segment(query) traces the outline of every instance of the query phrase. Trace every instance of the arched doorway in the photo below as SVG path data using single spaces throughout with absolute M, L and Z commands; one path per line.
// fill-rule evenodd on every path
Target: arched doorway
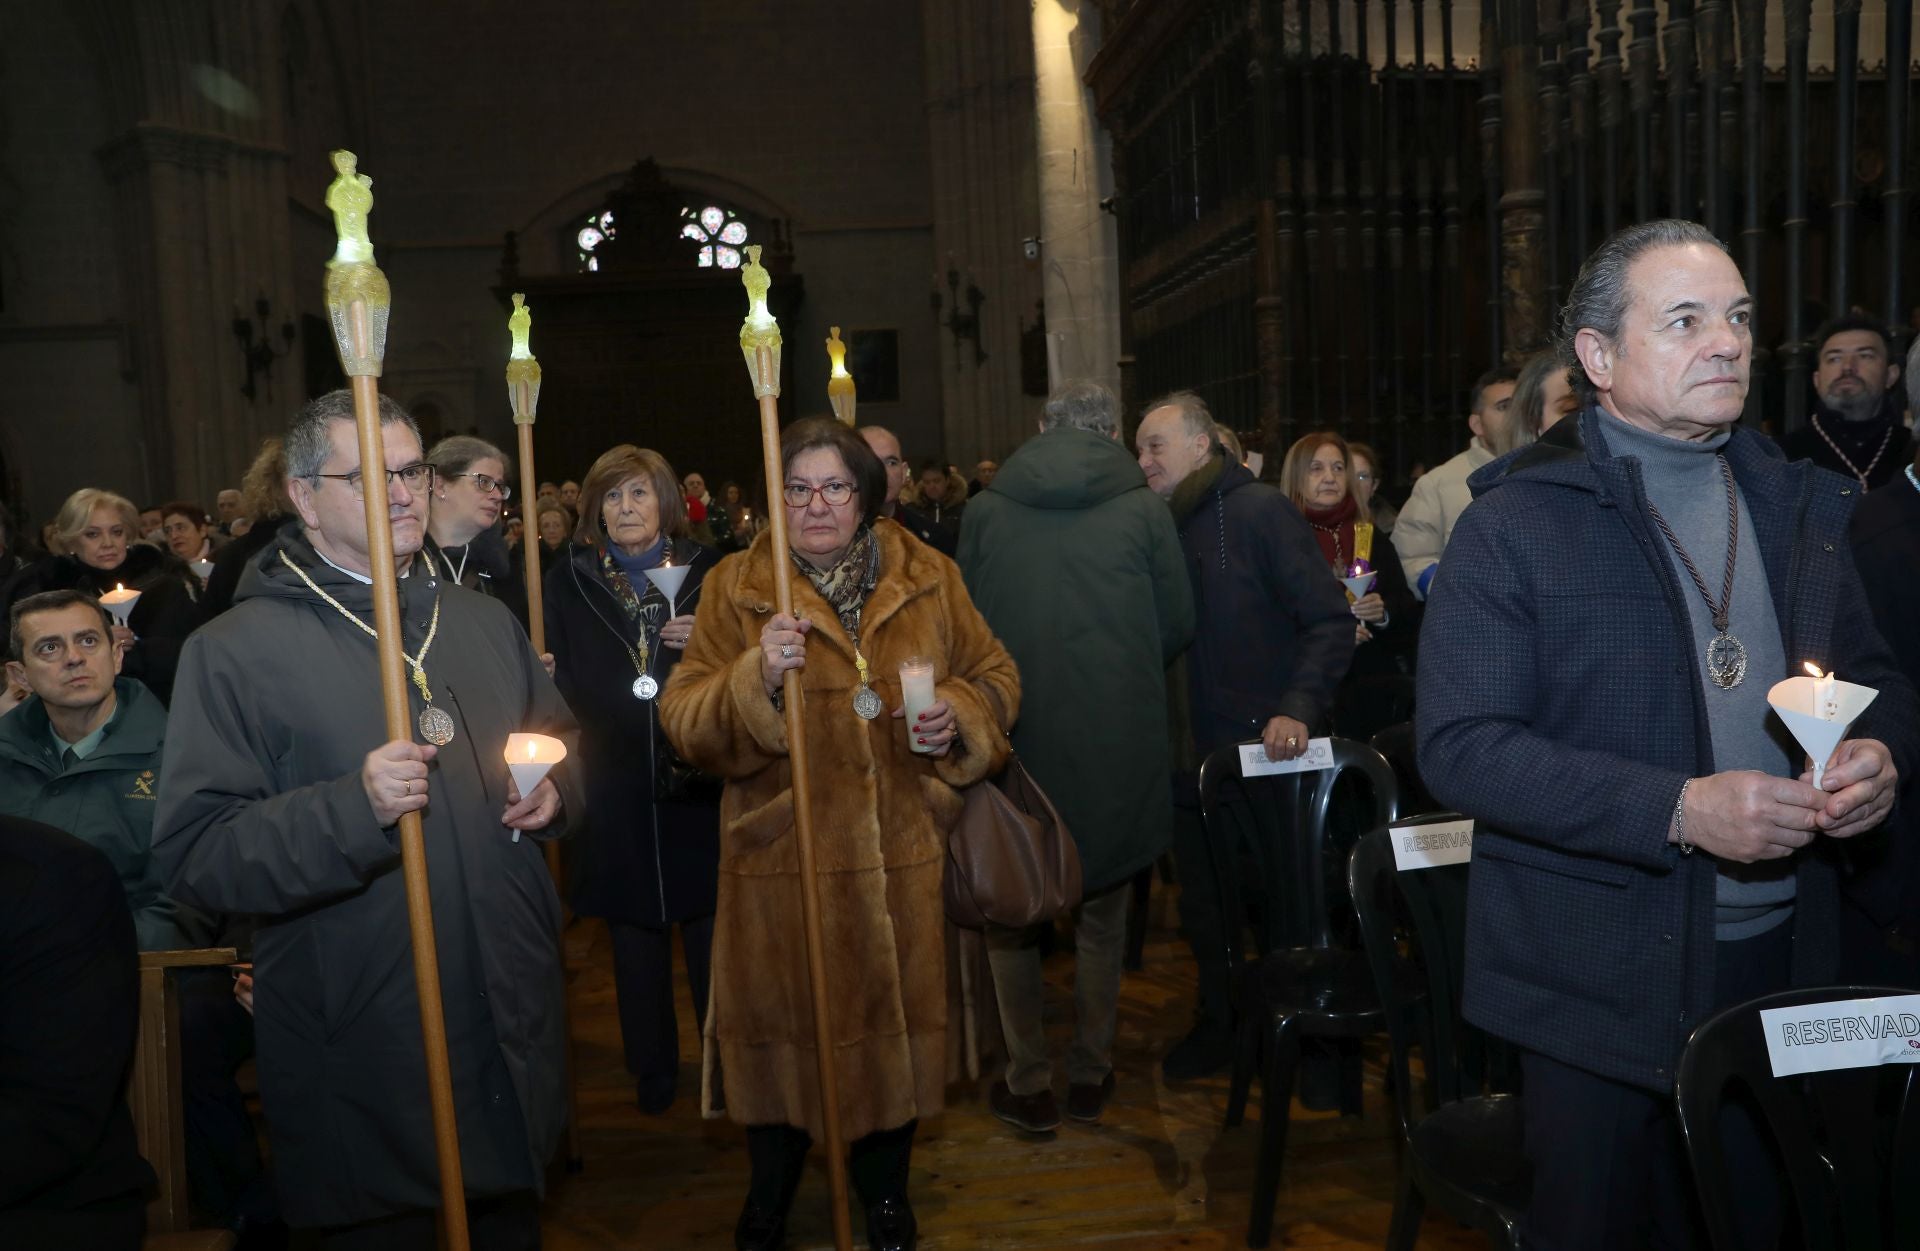
M 783 223 L 717 197 L 698 196 L 668 183 L 652 160 L 642 160 L 606 202 L 567 221 L 561 255 L 577 261 L 573 273 L 521 275 L 511 240 L 497 291 L 504 310 L 513 291 L 525 292 L 534 317 L 532 346 L 543 370 L 536 449 L 543 478 L 580 478 L 598 454 L 617 443 L 635 443 L 660 451 L 681 474 L 699 469 L 712 485 L 733 478 L 752 494 L 761 477 L 758 426 L 736 335 L 747 305 L 737 271 L 743 247 L 756 242 L 774 279 L 772 303 L 776 316 L 789 325 L 804 296 Z M 790 355 L 783 363 L 783 387 L 792 371 Z

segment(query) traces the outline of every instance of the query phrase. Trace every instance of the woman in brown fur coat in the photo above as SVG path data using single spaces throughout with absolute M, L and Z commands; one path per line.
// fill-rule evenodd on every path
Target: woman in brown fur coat
M 789 426 L 781 441 L 790 552 L 774 552 L 769 532 L 709 574 L 690 644 L 662 696 L 662 725 L 688 762 L 723 776 L 720 881 L 705 1048 L 705 1102 L 711 1111 L 719 1079 L 730 1117 L 746 1126 L 753 1180 L 735 1235 L 737 1248 L 778 1248 L 806 1151 L 822 1124 L 802 928 L 790 769 L 780 692 L 785 671 L 802 671 L 842 1126 L 851 1143 L 851 1169 L 874 1248 L 911 1248 L 916 1230 L 905 1187 L 915 1121 L 943 1107 L 947 1024 L 941 887 L 946 837 L 962 806 L 959 789 L 999 770 L 1020 696 L 1016 666 L 972 605 L 955 565 L 898 526 L 876 517 L 885 497 L 885 470 L 860 438 L 838 423 L 819 418 Z M 911 726 L 904 723 L 898 666 L 914 655 L 934 662 L 937 702 Z M 775 612 L 774 560 L 792 559 L 795 619 Z

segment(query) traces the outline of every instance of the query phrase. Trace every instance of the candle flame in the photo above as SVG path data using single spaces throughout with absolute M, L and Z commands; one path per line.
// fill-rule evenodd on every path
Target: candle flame
M 1804 663 L 1805 670 L 1813 677 L 1817 679 L 1827 676 L 1823 672 L 1819 666 L 1810 661 Z
M 116 583 L 116 593 L 123 593 L 126 591 L 123 583 Z
M 532 762 L 536 760 L 537 750 L 535 740 L 529 739 L 526 744 L 526 753 L 528 761 Z

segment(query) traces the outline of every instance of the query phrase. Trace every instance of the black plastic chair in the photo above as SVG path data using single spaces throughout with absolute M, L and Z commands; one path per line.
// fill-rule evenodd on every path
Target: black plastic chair
M 1920 1246 L 1920 1064 L 1896 1064 L 1774 1078 L 1761 1023 L 1760 1011 L 1847 999 L 1905 995 L 1911 992 L 1883 988 L 1835 986 L 1771 994 L 1722 1011 L 1699 1026 L 1690 1037 L 1677 1070 L 1676 1095 L 1681 1124 L 1711 1242 L 1716 1251 L 1733 1251 L 1741 1245 L 1721 1134 L 1721 1110 L 1736 1089 L 1748 1095 L 1779 1155 L 1797 1208 L 1804 1251 L 1907 1251 Z
M 1412 721 L 1402 721 L 1384 728 L 1372 737 L 1371 744 L 1390 764 L 1400 787 L 1401 807 L 1404 812 L 1428 813 L 1438 811 L 1441 807 L 1426 787 L 1418 772 L 1415 733 Z
M 1249 1247 L 1266 1247 L 1270 1237 L 1302 1037 L 1360 1038 L 1379 1032 L 1383 1023 L 1382 1007 L 1362 952 L 1336 943 L 1330 899 L 1345 900 L 1343 851 L 1329 848 L 1336 793 L 1368 808 L 1357 827 L 1363 830 L 1395 819 L 1398 791 L 1387 761 L 1368 746 L 1335 737 L 1332 769 L 1243 779 L 1237 745 L 1220 748 L 1207 757 L 1200 772 L 1200 798 L 1209 859 L 1221 903 L 1237 1035 L 1226 1125 L 1241 1123 L 1256 1063 L 1264 1042 L 1261 1130 L 1248 1235 Z M 1262 955 L 1252 958 L 1243 951 L 1242 930 L 1247 917 L 1237 853 L 1243 846 L 1253 854 L 1261 887 L 1259 923 L 1253 926 Z M 1357 1080 L 1347 1110 L 1359 1112 Z M 1342 785 L 1357 778 L 1363 786 Z
M 1393 1215 L 1386 1244 L 1388 1251 L 1413 1251 L 1426 1204 L 1430 1201 L 1461 1222 L 1483 1231 L 1495 1245 L 1518 1250 L 1531 1190 L 1531 1171 L 1524 1154 L 1524 1124 L 1518 1095 L 1491 1092 L 1490 1087 L 1515 1085 L 1514 1058 L 1508 1048 L 1465 1022 L 1461 1013 L 1468 864 L 1399 872 L 1390 841 L 1394 832 L 1384 828 L 1368 832 L 1355 846 L 1349 864 L 1349 883 L 1369 964 L 1384 1005 L 1391 1052 L 1391 1084 L 1403 1147 Z M 1403 930 L 1424 982 L 1421 994 L 1407 996 L 1401 937 Z M 1409 1052 L 1420 1047 L 1427 1079 L 1424 1106 L 1416 1109 Z M 1460 819 L 1448 812 L 1416 818 L 1422 824 Z

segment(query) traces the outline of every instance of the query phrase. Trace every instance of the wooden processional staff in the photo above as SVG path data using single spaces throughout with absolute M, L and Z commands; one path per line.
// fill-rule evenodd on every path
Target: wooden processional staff
M 388 281 L 375 262 L 366 219 L 373 202 L 370 177 L 357 173 L 354 153 L 339 149 L 330 155 L 337 174 L 324 199 L 335 218 L 338 250 L 326 266 L 325 299 L 342 368 L 350 380 L 361 465 L 377 647 L 387 740 L 413 740 L 405 671 L 377 379 L 381 375 L 391 302 Z M 417 811 L 401 814 L 398 829 L 441 1192 L 443 1228 L 451 1251 L 466 1251 L 469 1245 L 464 1193 L 421 816 Z
M 537 479 L 532 438 L 542 377 L 541 367 L 530 349 L 531 316 L 523 293 L 514 293 L 508 325 L 512 344 L 505 374 L 518 443 L 522 504 L 522 545 L 527 596 L 529 637 L 535 654 L 546 654 L 542 576 L 536 518 L 527 511 L 534 506 Z M 565 1049 L 565 1081 L 568 1104 L 567 1169 L 576 1173 L 584 1168 L 579 1136 L 579 1110 L 570 1013 L 565 984 L 565 905 L 562 899 L 560 932 L 557 936 L 562 972 L 562 1020 Z M 546 840 L 543 847 L 548 869 L 557 891 L 563 886 L 558 841 Z
M 829 1173 L 835 1243 L 839 1251 L 851 1251 L 851 1226 L 848 1208 L 847 1166 L 837 1090 L 834 1037 L 831 1024 L 828 979 L 813 835 L 810 777 L 804 715 L 804 694 L 798 670 L 788 669 L 783 676 L 785 718 L 788 743 L 807 968 L 811 992 L 825 1148 Z M 794 610 L 783 489 L 778 410 L 781 334 L 767 303 L 772 279 L 759 260 L 761 248 L 757 245 L 746 247 L 749 262 L 741 272 L 751 303 L 740 333 L 740 344 L 758 400 L 777 610 L 790 618 Z

